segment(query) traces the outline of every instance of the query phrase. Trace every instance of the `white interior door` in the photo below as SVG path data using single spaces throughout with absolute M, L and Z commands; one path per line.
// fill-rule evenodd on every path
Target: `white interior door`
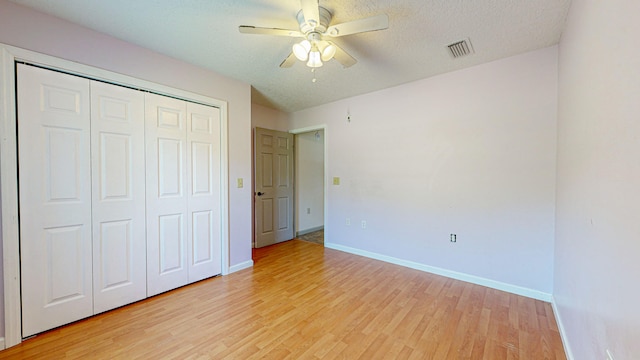
M 187 134 L 189 171 L 188 182 L 188 213 L 189 217 L 188 234 L 188 282 L 195 282 L 221 273 L 221 265 L 220 204 L 220 111 L 216 108 L 193 103 L 187 103 Z
M 144 94 L 139 91 L 91 80 L 91 154 L 92 162 L 93 274 L 94 312 L 98 313 L 146 298 L 146 255 L 145 220 Z
M 254 137 L 255 145 L 255 199 L 256 247 L 262 247 L 292 239 L 294 235 L 293 220 L 293 134 L 260 128 L 256 128 Z
M 93 313 L 92 281 L 91 228 L 90 114 L 89 80 L 18 63 L 17 81 L 18 105 L 18 131 L 20 219 L 21 281 L 22 293 L 22 329 L 24 337 L 89 316 Z
M 187 228 L 189 220 L 187 216 L 187 159 L 186 102 L 154 94 L 145 94 L 146 188 L 147 220 L 147 295 L 151 296 L 184 285 L 188 282 L 187 249 Z

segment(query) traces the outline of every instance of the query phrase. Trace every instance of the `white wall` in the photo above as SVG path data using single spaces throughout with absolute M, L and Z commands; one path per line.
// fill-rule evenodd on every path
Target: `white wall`
M 559 121 L 556 246 L 554 297 L 565 335 L 574 359 L 605 359 L 605 349 L 610 349 L 616 360 L 640 359 L 640 280 L 640 160 L 640 49 L 637 45 L 640 34 L 640 2 L 633 0 L 598 1 L 594 0 L 573 0 L 559 50 Z
M 302 232 L 302 233 L 317 229 L 324 226 L 324 130 L 319 130 L 295 135 L 295 170 L 296 212 L 295 225 L 296 233 Z
M 557 47 L 551 47 L 518 56 L 297 112 L 292 114 L 290 126 L 297 128 L 327 123 L 328 177 L 341 177 L 341 185 L 329 185 L 328 217 L 325 221 L 325 242 L 331 244 L 466 274 L 543 293 L 548 297 L 552 290 L 555 184 L 557 92 Z M 457 243 L 449 243 L 449 233 L 457 233 Z M 368 222 L 365 230 L 361 228 L 361 220 Z M 345 218 L 352 220 L 350 227 L 345 224 Z
M 228 101 L 229 130 L 229 169 L 230 185 L 235 184 L 235 178 L 250 179 L 251 173 L 251 102 L 250 85 L 227 78 L 213 72 L 145 49 L 44 14 L 14 4 L 8 1 L 0 1 L 0 42 L 22 48 L 46 54 L 149 81 L 223 100 Z M 252 192 L 250 188 L 246 187 L 241 189 L 231 186 L 229 196 L 230 210 L 230 266 L 237 265 L 251 261 L 251 236 L 252 232 L 251 211 Z
M 257 127 L 280 131 L 288 132 L 288 114 L 278 110 L 273 109 L 253 103 L 251 105 L 252 112 L 251 117 L 252 126 L 253 128 Z

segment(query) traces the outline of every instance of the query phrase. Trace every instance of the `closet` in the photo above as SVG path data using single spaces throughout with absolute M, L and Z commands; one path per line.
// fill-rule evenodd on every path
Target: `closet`
M 25 337 L 102 312 L 221 273 L 220 197 L 220 112 L 217 108 L 144 92 L 24 64 L 17 64 L 18 141 L 22 322 L 22 333 Z

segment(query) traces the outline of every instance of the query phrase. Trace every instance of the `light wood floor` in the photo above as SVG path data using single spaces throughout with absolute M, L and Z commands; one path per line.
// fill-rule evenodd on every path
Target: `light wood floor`
M 316 244 L 294 240 L 254 251 L 255 267 L 226 276 L 210 279 L 45 333 L 0 353 L 0 358 L 94 359 L 259 359 L 506 359 L 566 359 L 550 304 L 325 248 Z

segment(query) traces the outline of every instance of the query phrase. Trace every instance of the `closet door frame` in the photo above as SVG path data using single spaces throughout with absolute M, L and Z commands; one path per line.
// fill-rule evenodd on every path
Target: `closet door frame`
M 21 343 L 22 337 L 20 286 L 18 187 L 17 169 L 18 169 L 16 126 L 17 116 L 15 87 L 16 73 L 16 62 L 22 62 L 127 87 L 138 89 L 215 107 L 220 108 L 220 147 L 221 151 L 220 186 L 220 228 L 222 263 L 222 275 L 229 274 L 229 189 L 228 176 L 229 172 L 228 143 L 228 103 L 224 101 L 112 72 L 0 43 L 0 118 L 0 172 L 2 223 L 5 331 L 4 344 L 0 341 L 0 350 Z

